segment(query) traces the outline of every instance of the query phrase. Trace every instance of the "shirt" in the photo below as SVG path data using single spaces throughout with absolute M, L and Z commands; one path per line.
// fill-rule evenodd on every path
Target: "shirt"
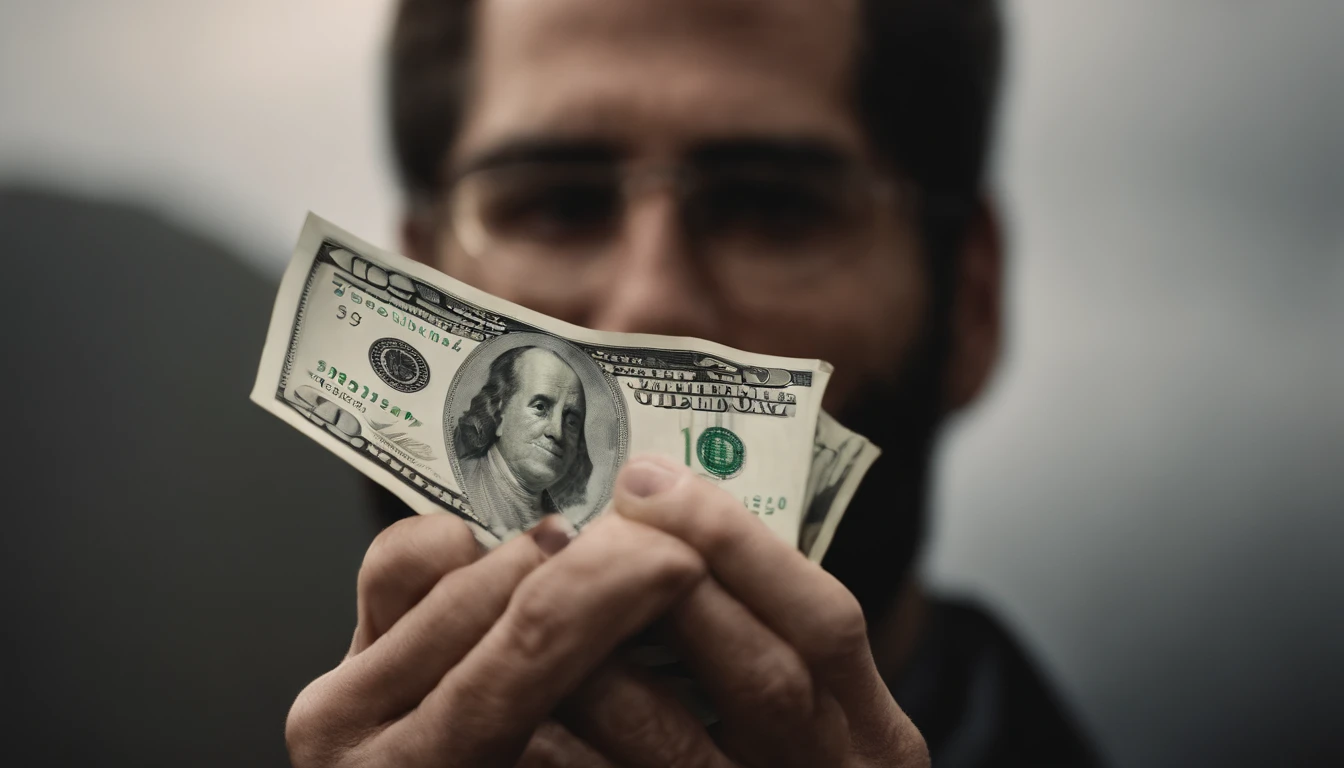
M 932 599 L 929 618 L 910 663 L 900 678 L 890 685 L 894 697 L 921 732 L 928 744 L 934 768 L 987 768 L 1005 766 L 1099 766 L 1103 764 L 1064 704 L 1052 691 L 1041 673 L 1002 625 L 983 609 L 963 600 Z

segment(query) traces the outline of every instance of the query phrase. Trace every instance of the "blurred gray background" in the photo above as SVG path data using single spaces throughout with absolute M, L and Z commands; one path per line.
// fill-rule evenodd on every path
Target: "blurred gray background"
M 935 528 L 923 569 L 935 584 L 984 598 L 1024 636 L 1117 766 L 1318 765 L 1344 759 L 1344 341 L 1344 4 L 1335 0 L 1008 3 L 1013 39 L 997 177 L 1011 226 L 1010 350 L 990 396 L 951 431 L 939 466 Z M 247 0 L 210 4 L 162 0 L 0 0 L 0 241 L 6 250 L 11 347 L 4 368 L 21 431 L 6 465 L 6 531 L 0 539 L 6 606 L 7 748 L 26 764 L 283 765 L 283 715 L 298 688 L 340 658 L 352 629 L 354 572 L 373 529 L 352 471 L 246 401 L 277 277 L 308 208 L 393 248 L 398 200 L 383 135 L 379 59 L 390 5 L 382 0 Z

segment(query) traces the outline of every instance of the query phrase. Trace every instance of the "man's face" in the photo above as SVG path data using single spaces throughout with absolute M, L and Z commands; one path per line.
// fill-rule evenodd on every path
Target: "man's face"
M 478 16 L 472 89 L 458 141 L 443 170 L 445 176 L 504 157 L 525 157 L 528 162 L 623 168 L 745 169 L 742 178 L 804 178 L 817 167 L 871 170 L 872 153 L 853 112 L 849 97 L 856 7 L 853 2 L 704 0 L 483 0 Z M 836 365 L 826 407 L 838 410 L 864 383 L 889 378 L 916 343 L 929 296 L 913 223 L 894 197 L 858 181 L 845 188 L 859 203 L 842 213 L 803 210 L 816 200 L 774 200 L 740 180 L 707 195 L 708 222 L 690 228 L 686 206 L 671 185 L 651 185 L 621 206 L 616 224 L 604 223 L 602 246 L 552 253 L 542 244 L 521 255 L 498 243 L 486 253 L 467 254 L 444 216 L 436 241 L 435 266 L 484 290 L 554 316 L 600 330 L 697 336 L 758 352 L 827 359 Z M 515 432 L 511 449 L 521 456 L 546 443 L 539 424 L 558 425 L 555 405 L 544 421 L 531 417 L 530 397 L 541 392 L 557 404 L 578 396 L 577 380 L 552 356 L 545 364 L 552 375 L 541 384 L 540 367 L 526 366 L 528 383 L 508 409 L 508 423 L 537 425 Z M 571 448 L 546 460 L 526 463 L 554 476 L 573 453 Z M 571 195 L 569 205 L 587 216 L 589 200 Z
M 584 423 L 585 409 L 583 391 L 579 378 L 567 364 L 552 352 L 540 349 L 531 349 L 521 354 L 515 362 L 519 390 L 503 407 L 497 434 L 497 447 L 519 481 L 532 492 L 540 492 L 552 486 L 572 467 L 577 456 L 579 439 Z

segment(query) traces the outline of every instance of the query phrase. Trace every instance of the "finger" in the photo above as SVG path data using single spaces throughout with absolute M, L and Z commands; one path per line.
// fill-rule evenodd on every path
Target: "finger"
M 702 723 L 688 712 L 675 698 L 639 671 L 619 662 L 607 661 L 560 705 L 556 715 L 572 732 L 617 763 L 630 768 L 663 768 L 670 765 L 710 768 L 731 768 L 731 764 L 714 743 Z
M 502 615 L 516 586 L 530 573 L 568 542 L 568 534 L 555 515 L 540 521 L 531 531 L 506 543 L 471 564 L 448 573 L 437 582 L 428 594 L 367 649 L 331 672 L 331 684 L 344 694 L 356 720 L 371 725 L 381 725 L 415 708 L 453 666 L 459 662 Z
M 449 515 L 423 515 L 400 520 L 381 531 L 369 547 L 359 572 L 357 584 L 357 628 L 350 651 L 352 656 L 362 651 L 385 633 L 398 619 L 423 598 L 446 573 L 473 562 L 478 557 L 479 547 L 467 526 L 461 521 Z
M 591 525 L 566 548 L 527 576 L 518 586 L 501 618 L 414 712 L 388 729 L 383 736 L 395 739 L 402 733 L 431 732 L 439 737 L 426 748 L 431 756 L 451 756 L 462 765 L 509 765 L 516 760 L 534 727 L 620 643 L 660 615 L 705 574 L 704 562 L 685 543 L 649 527 L 610 515 Z M 471 726 L 449 730 L 444 724 L 465 722 Z
M 844 718 L 834 698 L 815 685 L 810 670 L 801 656 L 713 579 L 704 579 L 670 612 L 667 624 L 678 652 L 708 694 L 721 720 L 721 743 L 728 756 L 751 756 L 754 763 L 807 766 L 825 764 L 827 755 L 841 754 L 847 743 Z
M 619 515 L 663 530 L 690 544 L 705 560 L 717 581 L 790 646 L 794 647 L 818 675 L 848 677 L 872 666 L 864 617 L 855 597 L 836 579 L 761 524 L 738 500 L 674 462 L 655 456 L 640 456 L 628 463 L 619 475 L 612 505 Z
M 615 768 L 616 764 L 606 759 L 603 755 L 557 723 L 549 720 L 542 723 L 533 734 L 515 768 Z
M 846 714 L 851 729 L 859 738 L 876 742 L 922 743 L 914 727 L 895 702 L 873 663 L 865 619 L 856 598 L 836 579 L 763 526 L 737 500 L 675 463 L 658 456 L 645 456 L 630 461 L 618 477 L 612 507 L 621 516 L 665 530 L 690 544 L 704 557 L 716 581 L 803 658 L 813 675 L 814 683 L 834 697 Z

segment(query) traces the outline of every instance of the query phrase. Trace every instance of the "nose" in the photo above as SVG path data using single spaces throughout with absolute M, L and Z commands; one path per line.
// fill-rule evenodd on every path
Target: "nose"
M 705 337 L 710 336 L 717 325 L 718 317 L 713 290 L 690 251 L 680 224 L 675 193 L 667 188 L 632 198 L 615 258 L 610 263 L 609 289 L 597 298 L 591 322 L 599 330 Z
M 555 443 L 562 443 L 564 435 L 564 415 L 562 409 L 558 408 L 551 409 L 551 412 L 545 423 L 543 434 L 546 438 Z

